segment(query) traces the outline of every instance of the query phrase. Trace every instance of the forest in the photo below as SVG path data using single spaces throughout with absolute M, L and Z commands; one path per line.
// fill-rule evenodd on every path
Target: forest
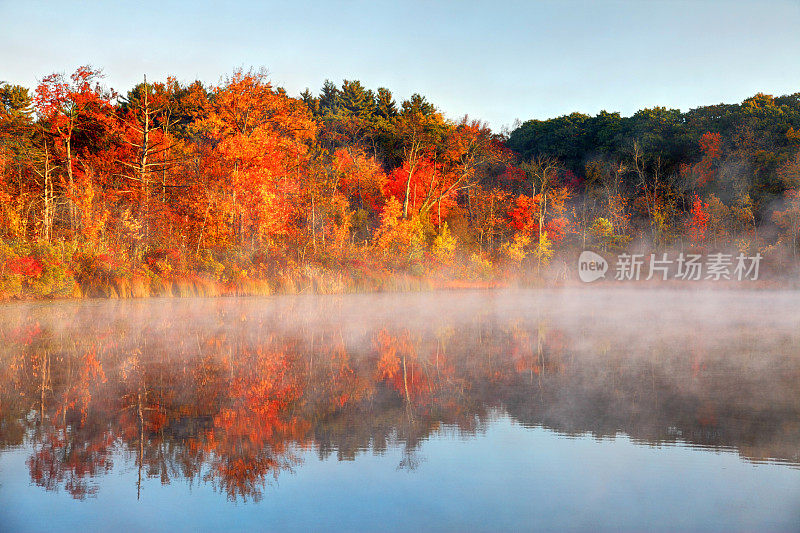
M 87 296 L 124 297 L 411 290 L 457 287 L 558 284 L 573 281 L 575 260 L 583 249 L 602 253 L 680 251 L 763 254 L 766 278 L 783 279 L 795 272 L 800 234 L 800 93 L 776 97 L 760 93 L 737 104 L 710 105 L 685 111 L 656 107 L 626 117 L 605 111 L 593 116 L 576 113 L 547 120 L 528 120 L 509 131 L 493 132 L 485 123 L 467 116 L 453 121 L 420 93 L 398 103 L 388 88 L 367 89 L 360 81 L 326 82 L 316 94 L 308 89 L 295 98 L 271 83 L 265 70 L 235 70 L 216 85 L 145 79 L 123 95 L 105 86 L 102 71 L 86 65 L 71 73 L 46 75 L 34 89 L 0 82 L 0 298 Z

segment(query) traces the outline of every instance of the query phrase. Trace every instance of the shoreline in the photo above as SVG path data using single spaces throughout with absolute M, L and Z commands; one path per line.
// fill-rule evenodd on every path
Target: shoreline
M 99 300 L 187 299 L 193 298 L 214 299 L 302 295 L 317 296 L 380 294 L 429 294 L 467 291 L 471 292 L 484 291 L 573 291 L 578 290 L 590 292 L 595 290 L 650 291 L 667 290 L 685 292 L 721 292 L 740 291 L 747 292 L 800 291 L 800 283 L 788 284 L 772 280 L 711 282 L 707 281 L 660 281 L 656 282 L 638 281 L 619 282 L 615 281 L 602 281 L 586 283 L 575 280 L 552 282 L 538 280 L 533 282 L 507 281 L 496 281 L 434 280 L 420 278 L 411 283 L 399 283 L 392 286 L 375 288 L 344 287 L 339 290 L 315 290 L 313 284 L 294 290 L 272 290 L 268 280 L 254 280 L 260 290 L 249 290 L 247 286 L 214 287 L 213 292 L 188 288 L 186 284 L 174 285 L 170 291 L 141 293 L 121 292 L 113 289 L 105 294 L 87 293 L 78 288 L 70 294 L 48 295 L 0 296 L 0 304 L 19 302 L 33 302 Z

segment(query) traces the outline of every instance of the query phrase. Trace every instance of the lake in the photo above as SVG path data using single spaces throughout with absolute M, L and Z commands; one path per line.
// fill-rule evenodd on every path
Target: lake
M 776 291 L 617 289 L 459 291 L 435 293 L 249 298 L 19 302 L 0 305 L 0 531 L 210 530 L 571 531 L 800 531 L 800 293 Z

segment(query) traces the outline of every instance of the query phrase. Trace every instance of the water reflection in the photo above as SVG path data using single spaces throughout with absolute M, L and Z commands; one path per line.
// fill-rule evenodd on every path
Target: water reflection
M 31 481 L 46 490 L 63 490 L 80 500 L 102 491 L 103 476 L 127 463 L 139 491 L 145 478 L 209 484 L 233 501 L 258 501 L 282 473 L 299 471 L 307 452 L 348 462 L 365 452 L 379 454 L 398 446 L 403 452 L 397 468 L 412 471 L 425 461 L 419 445 L 433 434 L 452 433 L 464 439 L 485 431 L 501 414 L 526 427 L 543 427 L 568 437 L 590 434 L 599 439 L 626 433 L 634 443 L 652 446 L 676 444 L 735 450 L 744 460 L 780 462 L 795 467 L 800 463 L 800 337 L 793 295 L 636 293 L 622 296 L 590 291 L 580 295 L 552 292 L 265 299 L 17 304 L 0 309 L 0 451 L 22 446 Z

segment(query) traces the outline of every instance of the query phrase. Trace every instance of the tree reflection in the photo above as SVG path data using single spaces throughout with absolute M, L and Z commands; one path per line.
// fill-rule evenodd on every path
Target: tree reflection
M 146 478 L 209 483 L 232 500 L 260 500 L 268 483 L 300 466 L 305 449 L 321 456 L 353 461 L 362 452 L 381 454 L 394 447 L 403 451 L 398 468 L 412 471 L 425 462 L 420 443 L 440 431 L 454 431 L 465 437 L 482 430 L 496 412 L 505 412 L 523 425 L 542 426 L 568 434 L 614 435 L 623 431 L 636 441 L 654 444 L 679 441 L 710 447 L 735 447 L 750 460 L 779 459 L 797 464 L 800 421 L 800 361 L 793 355 L 798 338 L 778 338 L 766 343 L 732 335 L 727 343 L 694 341 L 683 344 L 651 342 L 633 346 L 597 331 L 587 343 L 585 333 L 548 318 L 513 316 L 503 321 L 481 315 L 458 321 L 436 320 L 422 325 L 380 320 L 354 332 L 348 324 L 323 320 L 309 321 L 292 328 L 281 326 L 275 316 L 219 304 L 200 315 L 185 307 L 163 319 L 112 311 L 102 319 L 77 312 L 49 318 L 35 307 L 0 326 L 0 449 L 23 444 L 31 451 L 27 463 L 32 481 L 47 490 L 64 490 L 79 500 L 99 491 L 99 477 L 113 469 L 118 458 L 135 465 L 133 483 L 139 496 Z M 729 356 L 731 348 L 748 351 L 758 346 L 762 363 Z

